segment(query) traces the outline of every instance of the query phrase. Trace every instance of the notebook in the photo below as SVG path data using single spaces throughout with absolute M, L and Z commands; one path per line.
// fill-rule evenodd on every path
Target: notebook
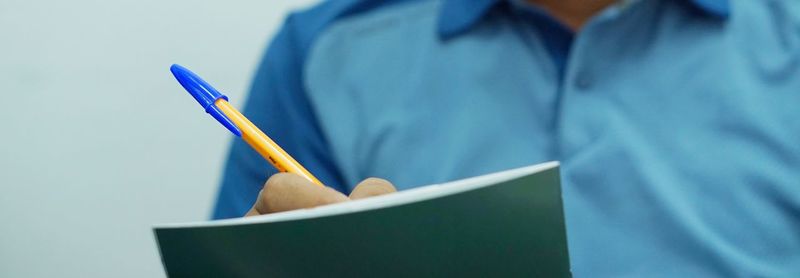
M 201 222 L 157 225 L 154 230 L 165 271 L 169 277 L 470 277 L 571 277 L 557 161 L 539 164 L 446 183 L 430 185 L 381 196 L 319 207 L 252 217 Z

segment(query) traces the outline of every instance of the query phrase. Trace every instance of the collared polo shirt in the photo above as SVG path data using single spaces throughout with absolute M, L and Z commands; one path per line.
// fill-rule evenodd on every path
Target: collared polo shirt
M 362 1 L 327 1 L 313 8 L 290 15 L 269 48 L 255 76 L 244 113 L 327 185 L 347 194 L 358 181 L 373 176 L 390 180 L 401 190 L 553 160 L 561 161 L 564 205 L 572 272 L 577 277 L 800 277 L 800 5 L 794 0 L 652 0 L 622 1 L 597 14 L 575 33 L 538 8 L 522 1 L 480 0 Z M 250 208 L 267 177 L 276 171 L 242 141 L 234 141 L 213 217 L 222 218 L 241 216 Z

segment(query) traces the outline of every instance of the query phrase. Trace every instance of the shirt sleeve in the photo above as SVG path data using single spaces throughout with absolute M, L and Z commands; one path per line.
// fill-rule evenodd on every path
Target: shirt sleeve
M 302 66 L 307 47 L 298 42 L 298 37 L 303 31 L 291 15 L 270 45 L 256 72 L 243 113 L 248 118 L 326 185 L 343 192 L 343 179 L 335 164 L 326 141 L 319 127 L 318 122 L 303 87 Z M 213 214 L 214 219 L 241 217 L 251 207 L 264 183 L 270 175 L 276 173 L 275 168 L 247 145 L 243 140 L 236 138 L 231 146 Z

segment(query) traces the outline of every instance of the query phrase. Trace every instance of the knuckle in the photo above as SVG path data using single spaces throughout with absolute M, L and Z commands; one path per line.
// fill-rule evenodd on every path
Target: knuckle
M 391 185 L 391 183 L 387 180 L 380 178 L 374 177 L 370 177 L 362 181 L 365 183 L 363 184 L 374 185 Z
M 264 190 L 268 192 L 278 190 L 286 186 L 287 182 L 287 175 L 289 174 L 283 173 L 278 173 L 271 176 L 270 177 L 266 182 L 263 189 Z

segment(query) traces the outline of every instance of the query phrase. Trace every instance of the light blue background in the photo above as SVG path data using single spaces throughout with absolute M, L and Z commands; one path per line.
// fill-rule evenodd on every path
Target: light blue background
M 201 220 L 209 217 L 231 135 L 204 113 L 173 79 L 168 70 L 170 63 L 180 63 L 199 73 L 228 95 L 236 106 L 241 106 L 254 69 L 266 44 L 289 10 L 307 6 L 316 0 L 224 1 L 93 1 L 89 0 L 57 1 L 2 0 L 0 4 L 0 92 L 2 96 L 0 150 L 0 277 L 164 277 L 150 226 L 155 223 Z

